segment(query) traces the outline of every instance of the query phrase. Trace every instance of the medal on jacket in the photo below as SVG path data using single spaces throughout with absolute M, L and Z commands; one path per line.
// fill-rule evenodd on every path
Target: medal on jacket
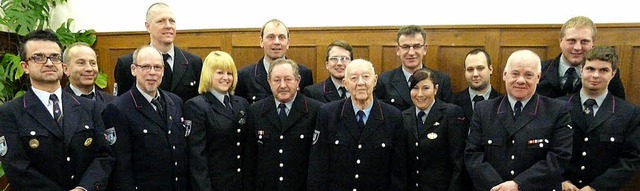
M 89 146 L 92 144 L 92 140 L 94 139 L 91 138 L 87 138 L 84 143 L 84 146 L 88 147 Z
M 243 125 L 247 122 L 246 121 L 244 117 L 245 112 L 242 110 L 240 111 L 239 112 L 240 116 L 241 115 L 239 120 L 238 123 L 238 124 Z
M 29 144 L 29 146 L 33 149 L 35 149 L 39 147 L 39 141 L 37 139 L 33 138 L 34 139 L 30 139 Z
M 432 133 L 427 134 L 427 138 L 428 138 L 432 140 L 437 138 L 439 136 L 434 132 L 430 132 Z

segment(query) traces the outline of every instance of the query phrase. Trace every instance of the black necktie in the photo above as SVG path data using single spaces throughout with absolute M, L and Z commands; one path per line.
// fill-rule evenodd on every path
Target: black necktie
M 284 103 L 280 103 L 278 107 L 279 109 L 279 118 L 281 125 L 281 127 L 285 128 L 284 127 L 286 123 L 287 116 L 286 111 L 286 105 Z
M 484 97 L 480 95 L 476 95 L 473 99 L 474 104 L 473 102 L 474 107 L 474 109 L 476 105 L 479 101 L 483 101 L 484 99 Z
M 62 128 L 63 126 L 62 113 L 60 108 L 59 103 L 58 97 L 54 94 L 51 94 L 49 98 L 53 103 L 53 109 L 54 119 L 59 126 L 59 128 Z
M 514 108 L 514 120 L 518 120 L 517 119 L 519 116 L 522 110 L 522 103 L 519 101 L 517 101 Z
M 346 99 L 346 92 L 347 92 L 344 86 L 340 86 L 338 90 L 340 91 L 340 98 L 344 99 L 345 97 Z
M 593 106 L 597 104 L 595 100 L 593 99 L 587 99 L 584 103 L 583 105 L 585 106 L 584 112 L 589 123 L 590 123 L 593 118 L 594 118 L 595 114 L 593 108 Z
M 573 93 L 574 86 L 575 74 L 576 72 L 574 68 L 570 68 L 565 72 L 566 80 L 566 81 L 563 86 L 563 90 L 567 93 L 565 94 L 569 94 Z
M 424 124 L 423 117 L 427 114 L 423 111 L 419 111 L 421 112 L 418 112 L 417 117 L 417 131 L 419 134 L 423 128 Z
M 165 90 L 170 91 L 171 86 L 172 82 L 172 71 L 171 67 L 168 62 L 168 59 L 172 57 L 169 54 L 165 53 L 163 55 L 162 53 L 164 64 L 164 72 L 161 85 L 161 89 Z
M 151 102 L 156 108 L 156 110 L 162 119 L 165 120 L 165 115 L 163 106 L 160 100 L 160 98 L 154 98 L 154 100 L 153 98 Z
M 225 108 L 226 108 L 228 112 L 233 113 L 232 107 L 231 106 L 230 99 L 228 95 L 226 95 L 224 96 L 224 100 Z
M 92 92 L 88 94 L 82 94 L 79 96 L 86 98 L 93 100 L 93 99 L 95 95 L 95 94 L 96 93 Z
M 365 115 L 364 111 L 360 110 L 357 113 L 357 122 L 360 129 L 363 129 L 365 126 L 364 119 Z

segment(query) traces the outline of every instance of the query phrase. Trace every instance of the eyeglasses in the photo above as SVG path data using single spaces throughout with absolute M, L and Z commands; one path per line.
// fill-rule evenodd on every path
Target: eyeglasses
M 53 54 L 49 56 L 46 56 L 42 54 L 35 54 L 25 60 L 25 62 L 27 62 L 33 60 L 35 63 L 40 64 L 44 64 L 49 60 L 54 64 L 58 64 L 62 63 L 62 56 L 58 54 Z
M 342 56 L 337 56 L 335 57 L 329 57 L 329 61 L 334 62 L 344 62 L 351 61 L 351 58 L 350 57 Z
M 416 44 L 412 45 L 403 45 L 399 46 L 402 50 L 407 51 L 409 51 L 412 47 L 415 50 L 417 50 L 422 48 L 426 45 L 420 44 Z
M 137 67 L 139 67 L 142 71 L 147 72 L 153 69 L 154 71 L 159 72 L 163 71 L 164 67 L 162 66 L 145 65 L 141 65 L 133 64 Z

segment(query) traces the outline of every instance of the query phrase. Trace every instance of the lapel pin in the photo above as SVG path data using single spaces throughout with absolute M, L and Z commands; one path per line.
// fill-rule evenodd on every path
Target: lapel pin
M 31 139 L 29 142 L 29 146 L 33 149 L 35 149 L 39 147 L 39 142 L 38 140 L 34 138 L 35 139 Z
M 92 144 L 92 138 L 87 138 L 84 143 L 84 146 L 88 147 L 89 146 Z
M 437 138 L 439 136 L 434 132 L 430 132 L 432 133 L 427 134 L 427 138 L 428 138 L 432 140 Z
M 435 126 L 439 126 L 441 124 L 438 122 L 436 122 L 432 125 Z

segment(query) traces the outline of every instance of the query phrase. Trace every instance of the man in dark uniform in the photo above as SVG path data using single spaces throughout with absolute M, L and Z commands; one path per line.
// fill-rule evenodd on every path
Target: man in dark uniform
M 253 103 L 272 95 L 269 82 L 267 81 L 269 65 L 276 59 L 285 58 L 285 55 L 289 47 L 290 38 L 288 29 L 282 21 L 276 19 L 272 19 L 264 24 L 261 30 L 260 39 L 260 47 L 263 48 L 265 56 L 257 63 L 246 66 L 242 68 L 238 71 L 238 85 L 236 86 L 235 95 L 243 97 L 250 103 Z M 298 90 L 303 90 L 305 87 L 313 84 L 312 71 L 307 67 L 301 64 L 298 64 L 298 70 L 301 76 Z
M 407 153 L 406 144 L 406 138 L 402 122 L 402 114 L 397 108 L 377 100 L 372 95 L 377 80 L 372 63 L 365 60 L 356 59 L 347 66 L 345 78 L 343 82 L 351 94 L 351 98 L 328 103 L 322 106 L 319 113 L 310 157 L 308 190 L 313 191 L 354 190 L 394 190 L 406 190 L 406 157 Z
M 529 50 L 521 50 L 514 52 L 508 59 L 503 74 L 507 95 L 500 98 L 479 102 L 476 106 L 472 119 L 465 154 L 465 164 L 476 189 L 481 190 L 505 191 L 510 190 L 561 190 L 562 174 L 568 165 L 571 156 L 572 142 L 572 130 L 570 124 L 569 106 L 566 102 L 539 95 L 535 93 L 536 86 L 540 78 L 540 58 L 533 52 Z
M 353 47 L 345 41 L 339 40 L 331 43 L 327 48 L 327 54 L 325 66 L 331 76 L 324 81 L 307 87 L 303 91 L 306 96 L 307 96 L 325 103 L 346 98 L 349 94 L 343 84 L 342 81 L 344 77 L 344 71 L 346 67 L 351 61 L 353 57 Z
M 580 78 L 581 70 L 580 65 L 583 61 L 585 52 L 593 48 L 595 39 L 597 34 L 597 28 L 590 18 L 583 16 L 576 16 L 565 22 L 561 29 L 561 34 L 559 42 L 562 53 L 553 59 L 542 62 L 542 74 L 537 93 L 548 97 L 555 98 L 573 94 L 579 92 L 582 86 Z M 625 90 L 620 78 L 620 72 L 617 72 L 608 87 L 609 91 L 618 98 L 625 99 Z
M 202 59 L 197 56 L 179 48 L 174 45 L 174 41 L 176 33 L 176 22 L 171 8 L 166 3 L 154 3 L 147 10 L 145 26 L 150 38 L 150 45 L 162 52 L 164 67 L 164 72 L 162 82 L 160 89 L 176 94 L 183 100 L 187 100 L 198 95 L 198 89 L 200 76 L 202 68 Z M 118 58 L 114 71 L 114 77 L 115 81 L 114 88 L 114 94 L 118 96 L 131 89 L 135 82 L 135 77 L 131 75 L 130 67 L 133 62 L 132 53 Z
M 29 75 L 31 86 L 22 97 L 17 98 L 3 104 L 0 108 L 0 151 L 1 161 L 9 181 L 12 190 L 54 190 L 91 191 L 100 190 L 107 186 L 108 179 L 113 165 L 113 155 L 104 137 L 104 128 L 99 111 L 95 108 L 95 103 L 90 100 L 78 98 L 67 92 L 62 91 L 60 83 L 63 73 L 60 42 L 52 30 L 37 30 L 28 34 L 24 39 L 20 53 L 22 58 L 21 65 L 25 73 Z
M 410 92 L 408 79 L 413 73 L 419 69 L 427 66 L 423 62 L 423 58 L 426 53 L 426 33 L 422 27 L 414 25 L 411 25 L 400 28 L 397 34 L 397 44 L 396 53 L 399 57 L 401 61 L 401 66 L 395 69 L 380 74 L 374 94 L 375 97 L 385 102 L 394 106 L 402 111 L 407 109 L 413 105 L 410 96 Z M 437 97 L 441 100 L 448 103 L 452 101 L 452 92 L 450 78 L 448 74 L 433 70 L 440 88 Z
M 481 101 L 490 99 L 501 96 L 498 92 L 491 87 L 491 77 L 493 70 L 489 54 L 484 49 L 474 49 L 466 55 L 464 66 L 465 68 L 465 76 L 468 86 L 469 87 L 455 94 L 454 95 L 453 103 L 459 106 L 463 109 L 466 118 L 470 119 L 473 114 L 473 110 L 476 104 Z
M 563 190 L 620 190 L 633 176 L 640 166 L 640 109 L 632 104 L 614 96 L 607 88 L 611 80 L 617 74 L 617 57 L 613 48 L 605 46 L 600 46 L 592 49 L 585 54 L 585 59 L 581 69 L 581 75 L 582 87 L 579 93 L 566 97 L 571 104 L 572 108 L 571 112 L 572 124 L 574 128 L 574 139 L 573 156 L 569 167 L 564 175 Z
M 64 63 L 66 67 L 64 70 L 69 80 L 69 84 L 63 90 L 77 96 L 87 98 L 95 101 L 97 106 L 100 107 L 99 112 L 106 106 L 106 104 L 115 99 L 115 96 L 99 90 L 95 89 L 95 82 L 98 76 L 99 71 L 97 61 L 97 57 L 95 52 L 88 44 L 80 42 L 71 45 L 64 51 L 63 56 Z
M 244 180 L 254 184 L 247 188 L 251 188 L 255 186 L 255 190 L 262 191 L 291 190 L 302 191 L 306 190 L 308 160 L 317 112 L 322 103 L 298 93 L 296 89 L 301 81 L 297 65 L 294 61 L 286 59 L 279 59 L 272 62 L 269 71 L 269 82 L 273 96 L 268 97 L 253 104 L 249 107 L 247 144 L 245 158 L 251 161 L 246 162 L 249 178 Z
M 182 123 L 182 100 L 175 94 L 158 89 L 162 81 L 163 69 L 162 55 L 158 50 L 150 46 L 145 46 L 134 51 L 133 56 L 135 61 L 129 70 L 136 78 L 136 85 L 107 105 L 103 113 L 107 134 L 115 154 L 116 163 L 113 175 L 113 189 L 118 191 L 123 190 L 162 190 L 179 191 L 188 190 L 187 168 L 187 150 L 185 137 L 189 132 L 190 127 Z

